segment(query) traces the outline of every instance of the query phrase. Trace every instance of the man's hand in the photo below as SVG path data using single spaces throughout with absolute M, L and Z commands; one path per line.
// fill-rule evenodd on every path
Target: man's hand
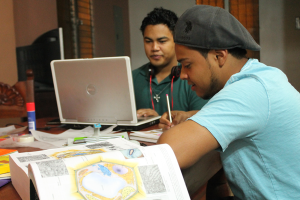
M 168 112 L 166 112 L 162 115 L 160 119 L 159 128 L 160 128 L 164 131 L 165 131 L 176 125 L 185 121 L 190 117 L 197 113 L 199 111 L 187 111 L 189 112 L 181 111 L 171 111 L 172 123 L 169 121 L 169 117 Z
M 138 110 L 137 111 L 137 117 L 140 117 L 145 116 L 143 117 L 152 116 L 159 116 L 159 115 L 155 110 L 151 109 L 140 109 Z

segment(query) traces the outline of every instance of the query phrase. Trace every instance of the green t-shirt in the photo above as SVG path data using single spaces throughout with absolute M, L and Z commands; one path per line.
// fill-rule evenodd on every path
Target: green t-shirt
M 194 110 L 199 110 L 205 105 L 207 101 L 197 96 L 195 92 L 191 90 L 191 88 L 186 81 L 182 80 L 179 77 L 173 84 L 173 110 L 189 111 Z M 135 96 L 136 104 L 136 109 L 149 108 L 153 109 L 152 104 L 151 98 L 150 89 L 149 67 L 150 63 L 148 63 L 137 69 L 133 70 L 133 79 Z M 171 110 L 172 108 L 171 80 L 171 76 L 168 76 L 162 81 L 158 85 L 157 79 L 154 77 L 152 80 L 152 96 L 154 104 L 155 110 L 160 116 L 167 111 L 167 106 L 166 95 L 168 93 Z M 156 96 L 159 96 L 156 101 Z

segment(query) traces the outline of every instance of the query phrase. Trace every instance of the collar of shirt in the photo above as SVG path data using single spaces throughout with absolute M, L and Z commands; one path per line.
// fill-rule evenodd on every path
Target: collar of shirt
M 150 62 L 148 63 L 144 66 L 140 72 L 140 74 L 141 74 L 146 77 L 146 80 L 149 81 L 150 79 L 149 72 L 149 68 L 151 64 Z M 155 83 L 157 85 L 163 84 L 171 82 L 172 79 L 171 76 L 167 76 L 165 79 L 158 84 L 157 81 L 156 77 L 152 78 L 152 83 Z M 178 66 L 180 66 L 180 63 L 178 63 Z

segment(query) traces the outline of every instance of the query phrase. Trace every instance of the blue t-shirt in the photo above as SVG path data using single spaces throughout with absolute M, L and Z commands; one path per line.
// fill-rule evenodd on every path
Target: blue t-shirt
M 249 59 L 239 73 L 233 75 L 227 82 L 224 88 L 220 91 L 195 115 L 190 119 L 207 128 L 217 140 L 221 147 L 221 157 L 226 176 L 236 199 L 300 199 L 300 94 L 288 81 L 286 75 L 279 69 L 267 66 L 259 62 L 255 59 Z

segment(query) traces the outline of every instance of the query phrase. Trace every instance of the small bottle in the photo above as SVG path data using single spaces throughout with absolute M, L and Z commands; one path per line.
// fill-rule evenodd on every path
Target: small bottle
M 36 130 L 36 122 L 35 107 L 35 103 L 33 102 L 30 102 L 26 103 L 26 104 L 28 119 L 28 127 L 30 134 L 31 132 L 31 130 Z
M 26 95 L 26 104 L 28 120 L 28 125 L 29 133 L 31 133 L 31 130 L 36 130 L 36 118 L 35 109 L 34 92 L 34 79 L 33 72 L 31 69 L 27 69 L 26 73 L 27 77 L 26 86 L 27 90 Z

